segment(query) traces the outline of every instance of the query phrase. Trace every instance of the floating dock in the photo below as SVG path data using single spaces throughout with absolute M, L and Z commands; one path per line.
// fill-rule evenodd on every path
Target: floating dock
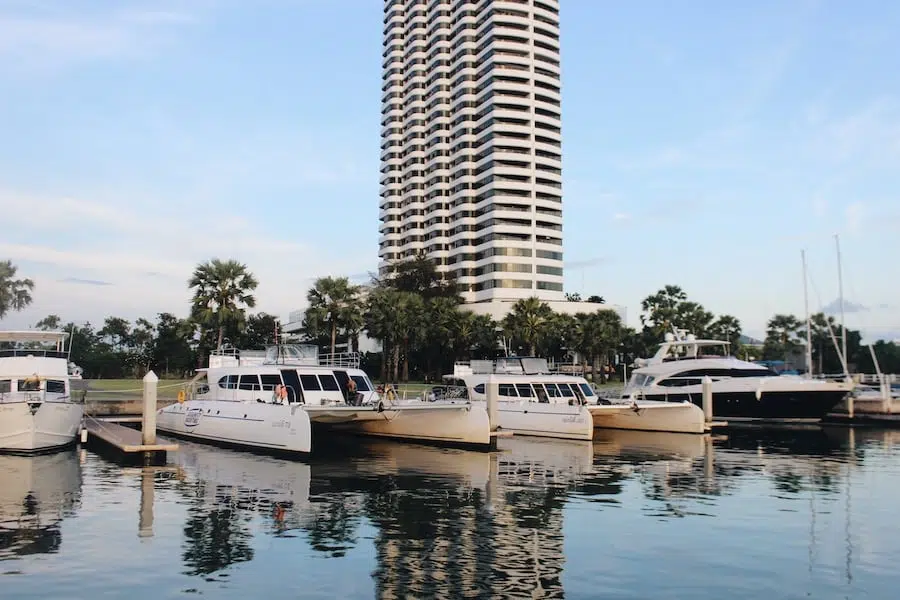
M 167 452 L 178 450 L 178 443 L 156 443 L 148 444 L 144 443 L 142 432 L 114 422 L 100 420 L 90 416 L 85 416 L 82 437 L 82 441 L 87 442 L 92 438 L 108 445 L 126 458 L 141 458 L 144 462 L 155 463 L 164 461 Z

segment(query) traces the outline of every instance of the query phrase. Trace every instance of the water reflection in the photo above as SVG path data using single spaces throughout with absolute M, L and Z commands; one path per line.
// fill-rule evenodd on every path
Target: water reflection
M 883 591 L 889 568 L 879 562 L 898 544 L 880 530 L 893 508 L 889 496 L 900 484 L 896 460 L 900 431 L 819 429 L 788 431 L 732 430 L 702 436 L 633 432 L 599 432 L 593 443 L 517 438 L 500 440 L 500 452 L 484 453 L 354 439 L 334 442 L 307 461 L 291 461 L 183 442 L 166 467 L 124 469 L 89 455 L 84 494 L 96 511 L 81 510 L 67 532 L 67 552 L 101 570 L 103 562 L 91 558 L 98 547 L 136 556 L 169 576 L 172 589 L 238 598 L 243 586 L 277 585 L 282 592 L 318 593 L 324 597 L 541 597 L 720 597 L 729 589 L 736 595 L 826 596 L 841 585 L 841 596 Z M 74 452 L 35 458 L 0 457 L 1 558 L 58 551 L 60 537 L 59 519 L 78 505 L 81 472 Z M 881 480 L 885 495 L 872 494 L 871 486 Z M 19 586 L 28 575 L 13 578 Z
M 78 453 L 74 449 L 49 455 L 29 456 L 0 455 L 0 560 L 15 558 L 35 554 L 56 553 L 62 544 L 61 520 L 74 514 L 80 503 L 82 481 Z

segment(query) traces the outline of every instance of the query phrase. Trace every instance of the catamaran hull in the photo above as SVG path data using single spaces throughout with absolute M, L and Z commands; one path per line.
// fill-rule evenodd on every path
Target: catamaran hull
M 337 407 L 307 407 L 314 424 L 342 432 L 439 444 L 480 448 L 490 448 L 492 444 L 488 414 L 484 405 L 476 403 L 445 404 L 424 402 L 412 404 L 387 405 L 380 412 L 377 408 Z
M 544 403 L 528 401 L 516 401 L 510 402 L 501 400 L 497 402 L 498 424 L 502 431 L 511 432 L 516 435 L 577 440 L 591 440 L 593 435 L 593 424 L 591 416 L 586 406 L 563 403 Z
M 597 428 L 682 433 L 704 433 L 706 429 L 704 413 L 697 405 L 687 402 L 676 403 L 669 402 L 640 401 L 634 404 L 589 405 L 588 409 L 593 419 L 593 426 Z
M 172 404 L 157 411 L 157 429 L 168 434 L 196 441 L 242 448 L 257 449 L 280 453 L 301 454 L 310 453 L 312 444 L 312 431 L 309 417 L 300 405 L 288 405 L 209 400 L 203 400 Z
M 37 453 L 60 449 L 75 443 L 83 415 L 83 405 L 69 402 L 43 402 L 36 405 L 27 401 L 0 403 L 0 452 Z

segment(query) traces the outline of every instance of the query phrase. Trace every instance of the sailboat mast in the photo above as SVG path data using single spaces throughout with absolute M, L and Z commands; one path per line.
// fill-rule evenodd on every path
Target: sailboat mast
M 839 236 L 835 234 L 835 239 L 837 259 L 839 294 L 842 350 L 845 363 L 848 362 L 847 351 L 847 340 L 845 323 L 844 306 L 843 286 L 842 279 L 842 268 Z
M 807 265 L 806 261 L 805 250 L 801 250 L 801 255 L 803 267 L 803 277 L 804 299 L 806 326 L 806 351 L 807 373 L 807 377 L 812 377 L 812 371 L 811 324 L 808 304 Z

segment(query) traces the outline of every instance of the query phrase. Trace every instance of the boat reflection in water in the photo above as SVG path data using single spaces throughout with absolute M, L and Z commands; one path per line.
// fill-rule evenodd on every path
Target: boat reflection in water
M 372 572 L 376 597 L 563 597 L 564 542 L 563 517 L 566 503 L 587 501 L 623 504 L 626 498 L 640 498 L 640 513 L 655 519 L 717 514 L 717 497 L 737 494 L 744 480 L 768 479 L 778 494 L 834 493 L 838 483 L 846 480 L 847 461 L 832 457 L 853 455 L 853 442 L 845 431 L 834 434 L 821 430 L 771 433 L 751 430 L 719 435 L 662 434 L 633 431 L 598 431 L 594 441 L 511 438 L 499 440 L 499 452 L 487 453 L 353 439 L 341 442 L 303 463 L 185 443 L 170 458 L 183 474 L 178 489 L 189 505 L 182 550 L 185 574 L 208 577 L 234 564 L 252 560 L 262 546 L 252 540 L 255 535 L 304 538 L 310 553 L 341 558 L 359 545 L 373 543 L 376 563 Z M 616 515 L 633 518 L 625 513 L 611 513 L 603 528 L 615 528 Z
M 55 553 L 59 550 L 62 540 L 60 526 L 63 519 L 73 515 L 80 502 L 82 481 L 81 470 L 76 449 L 46 455 L 24 456 L 0 455 L 0 560 L 9 560 L 33 554 Z

